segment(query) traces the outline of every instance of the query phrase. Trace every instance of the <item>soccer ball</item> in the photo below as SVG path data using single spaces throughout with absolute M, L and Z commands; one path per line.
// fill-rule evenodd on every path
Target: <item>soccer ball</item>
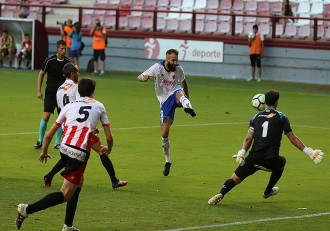
M 265 110 L 266 106 L 265 108 L 265 95 L 263 94 L 255 94 L 257 95 L 253 96 L 251 103 L 253 107 L 254 108 L 259 111 L 261 111 Z
M 255 35 L 253 32 L 249 32 L 248 34 L 248 38 L 251 39 L 252 39 L 256 36 Z

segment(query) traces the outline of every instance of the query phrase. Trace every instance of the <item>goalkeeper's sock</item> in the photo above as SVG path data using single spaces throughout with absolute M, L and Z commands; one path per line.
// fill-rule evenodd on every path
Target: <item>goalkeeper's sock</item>
M 232 179 L 228 179 L 223 185 L 220 191 L 220 192 L 223 196 L 231 190 L 236 184 Z
M 55 206 L 64 202 L 64 196 L 62 192 L 55 192 L 45 196 L 44 198 L 32 204 L 29 204 L 27 208 L 26 209 L 26 213 L 28 214 L 32 214 L 39 211 L 46 209 L 50 207 Z
M 180 97 L 180 102 L 184 108 L 192 108 L 192 107 L 191 103 L 187 97 L 183 96 Z
M 284 170 L 280 170 L 282 171 L 275 171 L 271 173 L 270 179 L 268 184 L 264 192 L 264 195 L 267 195 L 271 193 L 272 189 L 281 177 Z
M 167 162 L 171 163 L 170 156 L 170 143 L 169 138 L 163 138 L 162 136 L 162 146 L 165 157 L 166 162 Z
M 47 121 L 46 121 L 43 119 L 41 119 L 39 129 L 39 140 L 42 144 L 44 137 L 47 127 Z
M 110 159 L 107 155 L 101 155 L 100 158 L 102 163 L 104 167 L 108 173 L 110 177 L 112 182 L 116 182 L 119 180 L 116 177 L 115 171 L 112 163 Z
M 56 140 L 55 145 L 60 144 L 63 132 L 62 128 L 60 127 L 59 127 L 56 133 Z
M 69 227 L 72 227 L 75 214 L 77 206 L 79 195 L 81 191 L 81 188 L 77 188 L 71 199 L 67 202 L 66 211 L 65 221 L 64 224 L 65 224 Z

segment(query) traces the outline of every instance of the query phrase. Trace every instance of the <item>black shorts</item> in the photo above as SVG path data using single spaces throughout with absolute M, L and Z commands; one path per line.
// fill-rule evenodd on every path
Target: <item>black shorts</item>
M 46 90 L 45 92 L 44 103 L 44 112 L 49 112 L 53 114 L 54 114 L 55 109 L 56 107 L 58 114 L 60 111 L 60 110 L 57 105 L 56 92 L 55 93 Z
M 270 159 L 263 159 L 249 158 L 249 156 L 245 159 L 245 163 L 243 166 L 239 166 L 235 171 L 235 174 L 242 180 L 258 171 L 258 170 L 262 170 L 270 172 L 277 171 L 283 171 L 285 166 L 286 160 L 284 156 L 279 155 L 278 157 Z
M 99 56 L 100 58 L 100 60 L 103 61 L 105 60 L 105 50 L 92 50 L 94 51 L 93 56 L 94 54 L 94 60 L 97 61 Z
M 261 66 L 261 55 L 255 54 L 251 54 L 250 57 L 251 66 L 253 66 L 257 65 L 258 68 L 262 67 Z

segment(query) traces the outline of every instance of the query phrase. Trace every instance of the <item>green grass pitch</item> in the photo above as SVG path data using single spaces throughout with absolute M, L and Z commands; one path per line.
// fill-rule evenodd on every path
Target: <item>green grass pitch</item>
M 112 189 L 109 178 L 97 154 L 92 153 L 86 170 L 84 186 L 80 198 L 74 224 L 83 231 L 136 230 L 270 230 L 329 230 L 330 202 L 330 163 L 327 155 L 321 164 L 316 165 L 304 154 L 291 145 L 287 138 L 283 135 L 281 153 L 288 159 L 285 171 L 279 183 L 280 193 L 276 196 L 266 200 L 261 196 L 269 178 L 269 173 L 259 171 L 230 192 L 217 206 L 209 206 L 207 202 L 209 198 L 218 192 L 223 182 L 231 176 L 237 165 L 232 157 L 241 147 L 243 139 L 246 135 L 248 122 L 256 112 L 250 105 L 251 97 L 257 93 L 263 93 L 270 89 L 278 89 L 281 94 L 278 110 L 284 112 L 290 120 L 293 130 L 306 145 L 323 150 L 329 155 L 330 127 L 330 86 L 265 81 L 261 83 L 253 83 L 242 80 L 227 80 L 187 76 L 191 101 L 197 113 L 197 117 L 192 118 L 181 109 L 177 109 L 175 120 L 170 132 L 172 165 L 170 176 L 165 177 L 161 174 L 165 162 L 161 147 L 159 120 L 159 104 L 155 96 L 153 82 L 141 83 L 135 79 L 139 73 L 111 71 L 104 77 L 96 77 L 97 82 L 95 98 L 104 103 L 108 113 L 114 138 L 114 146 L 111 156 L 118 177 L 129 182 L 127 186 L 116 190 Z M 49 151 L 53 158 L 44 165 L 36 160 L 41 151 L 33 149 L 34 144 L 38 137 L 38 130 L 43 108 L 42 102 L 36 98 L 37 71 L 19 71 L 2 68 L 0 72 L 1 89 L 0 94 L 1 104 L 0 115 L 0 205 L 0 230 L 6 231 L 15 230 L 16 206 L 20 203 L 32 203 L 49 193 L 59 190 L 62 183 L 62 177 L 56 174 L 51 188 L 44 188 L 43 183 L 43 176 L 59 160 L 59 152 L 51 147 Z M 44 231 L 61 230 L 64 220 L 65 204 L 29 216 L 24 222 L 21 230 L 36 231 Z M 56 117 L 52 116 L 47 128 L 49 128 Z M 89 76 L 85 71 L 81 71 L 82 77 Z M 104 137 L 101 130 L 101 138 L 104 143 Z M 301 211 L 297 208 L 308 208 Z

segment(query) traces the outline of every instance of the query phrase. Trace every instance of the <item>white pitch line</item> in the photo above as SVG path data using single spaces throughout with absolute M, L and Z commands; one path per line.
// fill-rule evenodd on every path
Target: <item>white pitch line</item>
M 215 123 L 195 124 L 191 124 L 173 125 L 173 127 L 189 127 L 204 126 L 208 126 L 227 125 L 237 125 L 244 124 L 248 125 L 248 122 L 230 122 L 226 123 Z M 140 127 L 136 127 L 118 128 L 111 128 L 111 130 L 128 130 L 145 129 L 158 128 L 161 126 L 138 126 Z M 20 132 L 16 133 L 0 133 L 0 136 L 4 136 L 21 135 L 26 135 L 37 134 L 40 132 Z M 330 128 L 328 127 L 307 126 L 302 125 L 292 125 L 292 127 L 310 128 L 313 129 L 329 130 Z
M 323 212 L 325 213 L 320 213 L 304 215 L 300 216 L 283 217 L 273 218 L 269 218 L 254 220 L 247 221 L 235 222 L 220 224 L 211 225 L 199 226 L 190 227 L 182 228 L 171 229 L 163 230 L 164 231 L 177 231 L 192 230 L 203 229 L 214 228 L 218 228 L 232 226 L 242 225 L 255 223 L 259 223 L 273 221 L 290 220 L 295 219 L 299 219 L 317 217 L 330 215 L 330 212 Z

